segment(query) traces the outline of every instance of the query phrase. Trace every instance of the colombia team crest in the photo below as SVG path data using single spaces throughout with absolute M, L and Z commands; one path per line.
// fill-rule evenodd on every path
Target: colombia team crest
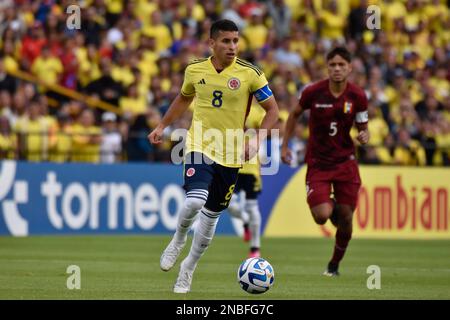
M 195 169 L 193 168 L 189 168 L 186 172 L 186 176 L 189 177 L 193 176 L 195 173 Z
M 234 77 L 229 79 L 227 84 L 229 88 L 229 89 L 234 90 L 238 89 L 240 87 L 240 83 L 241 84 L 239 79 Z

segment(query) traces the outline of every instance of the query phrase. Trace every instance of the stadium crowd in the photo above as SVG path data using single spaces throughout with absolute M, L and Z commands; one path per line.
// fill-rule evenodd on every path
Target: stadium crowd
M 184 67 L 193 59 L 210 55 L 207 42 L 211 23 L 221 17 L 235 21 L 241 29 L 240 57 L 258 65 L 265 72 L 280 108 L 280 133 L 289 111 L 298 101 L 299 92 L 306 84 L 326 77 L 325 53 L 336 44 L 343 44 L 354 54 L 352 80 L 365 89 L 369 100 L 369 130 L 371 134 L 370 146 L 358 149 L 360 163 L 410 165 L 450 165 L 450 16 L 449 3 L 442 0 L 259 0 L 86 0 L 82 1 L 54 0 L 5 0 L 0 3 L 0 158 L 63 162 L 72 161 L 103 162 L 134 161 L 170 161 L 170 151 L 174 144 L 170 139 L 171 129 L 188 128 L 192 114 L 188 112 L 167 131 L 165 143 L 157 147 L 148 144 L 147 135 L 158 122 L 181 87 Z M 73 99 L 48 86 L 56 84 L 119 107 L 118 113 L 88 107 L 86 101 Z M 306 113 L 298 124 L 292 148 L 297 151 L 297 162 L 302 163 L 308 133 Z M 78 18 L 65 11 L 71 4 L 81 7 L 80 29 L 71 29 L 67 20 Z M 369 5 L 376 5 L 381 15 L 380 28 L 369 29 L 367 21 L 376 18 L 377 11 L 366 12 Z M 34 75 L 40 82 L 29 81 L 15 75 L 18 69 Z M 252 112 L 261 112 L 256 105 Z

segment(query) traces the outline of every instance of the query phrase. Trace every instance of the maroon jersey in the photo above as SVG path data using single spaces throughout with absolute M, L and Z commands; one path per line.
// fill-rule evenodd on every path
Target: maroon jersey
M 367 99 L 364 91 L 357 86 L 349 82 L 344 92 L 337 98 L 332 95 L 329 88 L 329 80 L 327 79 L 306 86 L 301 95 L 299 101 L 302 110 L 310 110 L 309 127 L 309 136 L 306 157 L 306 163 L 310 166 L 329 167 L 345 161 L 354 158 L 354 145 L 350 135 L 350 131 L 354 122 L 361 123 L 367 123 L 368 119 L 367 106 Z

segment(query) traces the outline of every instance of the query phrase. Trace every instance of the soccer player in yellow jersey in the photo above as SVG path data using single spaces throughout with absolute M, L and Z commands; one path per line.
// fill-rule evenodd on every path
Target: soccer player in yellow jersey
M 258 68 L 247 62 L 237 58 L 239 34 L 236 24 L 229 20 L 219 20 L 212 24 L 210 31 L 209 45 L 213 53 L 211 57 L 194 61 L 186 67 L 184 80 L 180 94 L 175 99 L 160 123 L 149 135 L 149 141 L 153 144 L 162 143 L 163 130 L 186 111 L 193 100 L 194 101 L 192 125 L 187 135 L 184 171 L 184 188 L 187 192 L 185 202 L 178 219 L 177 228 L 173 238 L 161 256 L 160 264 L 161 270 L 168 271 L 173 267 L 186 242 L 188 232 L 198 212 L 198 222 L 188 256 L 182 261 L 174 289 L 174 293 L 186 293 L 190 291 L 194 271 L 200 258 L 208 247 L 213 238 L 220 213 L 228 207 L 242 162 L 252 158 L 258 153 L 260 141 L 265 138 L 264 133 L 273 126 L 278 117 L 278 107 L 264 75 Z M 221 139 L 216 133 L 226 136 L 230 130 L 243 131 L 253 94 L 266 113 L 261 125 L 260 134 L 243 143 L 240 138 L 235 145 L 235 140 Z M 213 141 L 199 137 L 199 132 L 214 132 Z

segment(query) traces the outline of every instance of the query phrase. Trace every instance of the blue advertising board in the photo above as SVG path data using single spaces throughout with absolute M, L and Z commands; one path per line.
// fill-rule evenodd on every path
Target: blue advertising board
M 44 234 L 95 234 L 118 233 L 171 233 L 175 230 L 178 213 L 183 203 L 185 195 L 183 188 L 182 166 L 167 164 L 83 164 L 67 163 L 63 164 L 4 161 L 0 163 L 0 235 L 22 236 Z M 216 233 L 231 234 L 239 233 L 239 229 L 228 214 L 222 214 Z

